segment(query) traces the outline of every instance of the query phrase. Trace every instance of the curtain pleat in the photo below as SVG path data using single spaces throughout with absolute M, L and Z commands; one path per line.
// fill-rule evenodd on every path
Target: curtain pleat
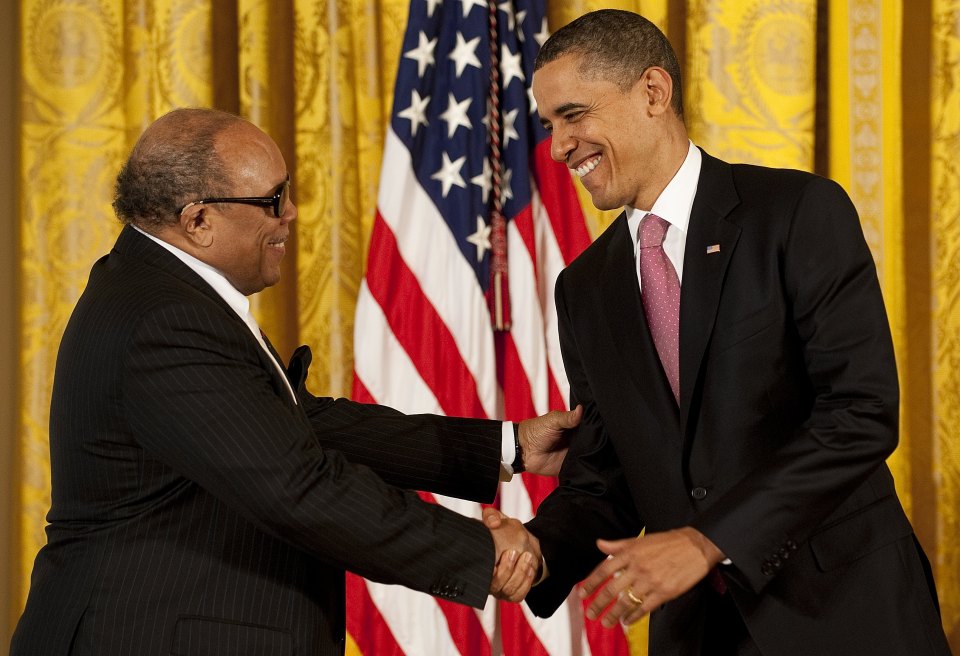
M 933 363 L 932 368 L 934 445 L 931 470 L 921 474 L 935 486 L 937 528 L 936 551 L 933 557 L 941 598 L 943 620 L 954 650 L 960 650 L 960 505 L 960 375 L 960 228 L 960 59 L 960 0 L 936 0 L 933 4 L 931 38 L 932 45 L 931 144 L 931 213 L 929 238 L 933 241 L 932 302 Z

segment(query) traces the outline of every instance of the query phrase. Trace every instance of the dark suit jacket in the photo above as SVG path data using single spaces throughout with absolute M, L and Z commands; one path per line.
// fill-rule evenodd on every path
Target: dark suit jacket
M 310 354 L 301 348 L 289 373 L 301 403 L 294 404 L 279 374 L 245 324 L 202 279 L 160 246 L 128 227 L 124 229 L 111 253 L 97 263 L 65 331 L 57 362 L 50 422 L 52 495 L 47 544 L 36 558 L 27 605 L 12 642 L 12 655 L 108 654 L 127 655 L 341 654 L 344 648 L 344 569 L 482 608 L 486 599 L 495 554 L 489 532 L 478 522 L 422 501 L 390 484 L 490 502 L 495 494 L 500 462 L 500 422 L 403 415 L 387 408 L 313 397 L 302 387 Z
M 623 215 L 560 276 L 556 289 L 562 349 L 573 402 L 585 405 L 585 417 L 564 465 L 559 488 L 541 506 L 529 527 L 540 538 L 551 576 L 527 597 L 536 614 L 551 614 L 574 583 L 584 578 L 601 559 L 595 538 L 617 539 L 690 525 L 705 533 L 734 563 L 721 569 L 751 634 L 764 655 L 857 654 L 948 654 L 921 554 L 884 461 L 898 443 L 898 385 L 891 339 L 874 265 L 853 206 L 838 184 L 806 173 L 727 164 L 705 154 L 686 239 L 680 314 L 680 407 L 674 402 L 644 318 L 627 221 Z M 705 594 L 713 594 L 705 583 L 651 614 L 651 654 L 699 654 Z

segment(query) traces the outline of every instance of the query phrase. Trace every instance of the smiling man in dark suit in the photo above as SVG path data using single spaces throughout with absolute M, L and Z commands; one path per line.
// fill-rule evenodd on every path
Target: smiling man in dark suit
M 548 574 L 526 599 L 537 615 L 552 614 L 574 584 L 586 577 L 585 592 L 595 594 L 587 615 L 603 615 L 606 626 L 650 616 L 650 652 L 653 656 L 751 654 L 768 656 L 948 654 L 928 565 L 904 513 L 885 462 L 898 441 L 898 385 L 891 339 L 875 268 L 853 205 L 838 184 L 804 172 L 727 164 L 691 144 L 684 127 L 679 64 L 666 38 L 651 22 L 631 12 L 604 10 L 583 16 L 555 33 L 539 51 L 532 87 L 543 125 L 552 132 L 552 156 L 577 173 L 598 208 L 626 210 L 559 278 L 556 289 L 562 351 L 573 402 L 583 404 L 584 416 L 562 469 L 559 487 L 541 506 L 528 528 L 539 538 Z
M 213 654 L 342 654 L 344 649 L 344 569 L 481 608 L 490 592 L 512 599 L 530 586 L 539 552 L 518 523 L 490 531 L 480 522 L 420 501 L 412 488 L 492 502 L 506 451 L 509 465 L 541 473 L 555 473 L 564 453 L 558 442 L 563 429 L 576 424 L 580 413 L 554 413 L 522 423 L 515 438 L 512 425 L 492 421 L 403 415 L 388 408 L 312 396 L 304 386 L 310 352 L 302 346 L 285 369 L 252 318 L 246 297 L 280 281 L 280 264 L 297 210 L 290 198 L 288 170 L 275 142 L 249 122 L 214 110 L 194 109 L 170 112 L 145 130 L 118 178 L 115 210 L 125 225 L 112 251 L 98 262 L 66 328 L 57 361 L 50 420 L 52 495 L 47 544 L 36 558 L 27 605 L 12 642 L 13 656 Z

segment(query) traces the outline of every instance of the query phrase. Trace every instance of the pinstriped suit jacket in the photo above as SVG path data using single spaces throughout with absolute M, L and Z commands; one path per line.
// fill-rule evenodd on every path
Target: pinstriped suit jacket
M 299 348 L 289 373 L 301 403 L 294 405 L 278 373 L 240 319 L 210 287 L 172 255 L 129 227 L 123 230 L 112 252 L 97 263 L 65 331 L 57 361 L 50 422 L 52 495 L 47 544 L 37 556 L 27 606 L 13 639 L 11 654 L 225 655 L 340 654 L 344 648 L 344 570 L 483 607 L 495 556 L 489 532 L 478 522 L 423 502 L 402 486 L 479 500 L 493 500 L 499 469 L 501 425 L 497 422 L 403 415 L 387 408 L 312 397 L 303 386 L 310 351 Z

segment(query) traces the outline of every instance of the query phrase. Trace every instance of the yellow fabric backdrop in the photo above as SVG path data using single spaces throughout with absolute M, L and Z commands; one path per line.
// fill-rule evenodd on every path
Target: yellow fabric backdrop
M 256 300 L 258 318 L 284 355 L 301 341 L 314 347 L 311 387 L 330 396 L 349 394 L 352 371 L 352 321 L 376 201 L 382 143 L 409 0 L 21 0 L 20 162 L 20 329 L 17 539 L 21 577 L 8 592 L 22 606 L 34 555 L 44 541 L 43 519 L 49 504 L 47 421 L 51 379 L 59 337 L 94 260 L 108 250 L 118 230 L 110 208 L 114 175 L 137 135 L 155 117 L 175 106 L 204 105 L 235 111 L 261 125 L 278 141 L 291 169 L 300 216 L 283 283 Z M 642 11 L 668 32 L 684 64 L 687 119 L 693 139 L 713 154 L 732 160 L 815 170 L 841 181 L 857 204 L 878 265 L 896 341 L 903 390 L 901 447 L 891 460 L 900 491 L 935 566 L 950 644 L 960 653 L 960 414 L 960 170 L 960 0 L 897 1 L 893 0 L 556 0 L 547 4 L 552 30 L 586 11 L 608 6 Z M 594 236 L 606 227 L 614 215 L 595 211 L 581 194 Z M 645 623 L 630 631 L 633 654 L 645 654 Z M 900 55 L 902 38 L 911 45 L 905 62 Z

